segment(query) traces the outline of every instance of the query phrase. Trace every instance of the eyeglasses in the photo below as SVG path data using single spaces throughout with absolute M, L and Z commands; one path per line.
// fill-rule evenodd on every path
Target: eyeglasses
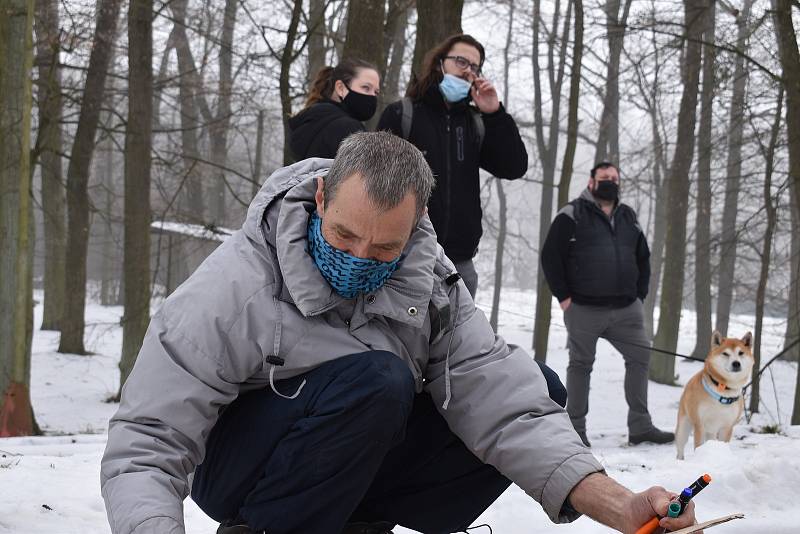
M 463 70 L 469 69 L 471 72 L 477 76 L 480 76 L 481 72 L 481 66 L 470 62 L 467 58 L 460 56 L 445 56 L 444 59 L 449 59 L 454 61 L 457 67 Z

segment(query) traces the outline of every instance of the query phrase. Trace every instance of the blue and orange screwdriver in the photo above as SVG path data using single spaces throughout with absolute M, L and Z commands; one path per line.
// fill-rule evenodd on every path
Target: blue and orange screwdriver
M 688 487 L 683 490 L 677 500 L 670 503 L 668 510 L 668 517 L 677 517 L 683 512 L 689 501 L 707 486 L 711 481 L 711 475 L 705 474 L 700 477 Z M 636 534 L 652 534 L 659 526 L 659 517 L 655 516 L 637 530 Z

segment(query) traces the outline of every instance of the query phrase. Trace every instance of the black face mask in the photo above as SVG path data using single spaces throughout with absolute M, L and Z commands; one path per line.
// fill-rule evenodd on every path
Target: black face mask
M 596 182 L 596 186 L 593 195 L 597 198 L 603 200 L 617 202 L 619 195 L 619 185 L 613 181 L 607 180 Z
M 363 122 L 369 120 L 374 114 L 377 108 L 377 96 L 359 93 L 351 89 L 342 101 L 342 105 L 348 113 L 356 119 Z

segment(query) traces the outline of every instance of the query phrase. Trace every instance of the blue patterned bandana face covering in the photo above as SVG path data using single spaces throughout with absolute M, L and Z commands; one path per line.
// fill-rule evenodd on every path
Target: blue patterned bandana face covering
M 468 96 L 471 85 L 471 83 L 454 75 L 445 73 L 442 81 L 440 82 L 439 87 L 440 91 L 445 99 L 446 100 L 451 103 L 455 103 L 464 99 Z
M 324 238 L 321 230 L 322 220 L 315 211 L 311 217 L 308 228 L 308 249 L 321 273 L 335 291 L 341 296 L 348 299 L 354 298 L 360 293 L 369 293 L 378 289 L 386 282 L 399 266 L 402 256 L 388 262 L 358 258 L 331 246 Z

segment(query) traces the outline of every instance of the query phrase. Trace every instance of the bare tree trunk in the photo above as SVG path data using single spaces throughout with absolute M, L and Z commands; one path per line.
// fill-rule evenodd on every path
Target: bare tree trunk
M 690 182 L 689 173 L 694 154 L 695 138 L 696 109 L 701 65 L 701 43 L 708 4 L 697 0 L 684 0 L 686 32 L 683 74 L 683 89 L 678 118 L 678 135 L 668 181 L 668 199 L 667 230 L 665 246 L 670 252 L 665 259 L 659 324 L 653 344 L 661 349 L 674 351 L 677 344 L 682 303 L 686 249 L 685 242 Z M 674 383 L 674 358 L 658 358 L 651 363 L 650 377 L 657 382 L 668 384 Z
M 238 4 L 238 0 L 226 0 L 224 14 L 222 32 L 220 40 L 219 67 L 218 102 L 215 119 L 209 126 L 209 134 L 211 146 L 211 160 L 216 166 L 213 170 L 213 177 L 210 202 L 211 214 L 214 223 L 223 227 L 226 223 L 225 194 L 226 188 L 226 180 L 225 171 L 221 169 L 227 165 L 227 142 L 231 119 L 231 102 L 233 85 L 232 74 L 232 58 L 233 38 Z
M 416 0 L 417 24 L 416 39 L 412 63 L 412 76 L 419 72 L 425 55 L 431 49 L 451 35 L 462 32 L 461 20 L 464 0 Z
M 0 311 L 4 315 L 0 325 L 0 438 L 33 434 L 35 429 L 30 398 L 30 349 L 32 292 L 31 179 L 30 143 L 31 113 L 32 28 L 34 12 L 34 0 L 0 0 L 0 252 Z
M 406 43 L 405 35 L 408 23 L 411 0 L 390 0 L 384 28 L 383 53 L 382 61 L 379 65 L 381 77 L 382 90 L 378 97 L 377 109 L 372 119 L 365 124 L 369 130 L 374 130 L 386 106 L 399 99 L 399 80 L 404 58 Z
M 198 102 L 205 102 L 204 97 L 198 93 L 201 89 L 194 61 L 185 30 L 186 9 L 188 0 L 173 0 L 171 5 L 174 19 L 173 32 L 178 63 L 179 79 L 178 78 L 181 127 L 181 142 L 184 178 L 184 217 L 188 220 L 201 224 L 205 224 L 205 207 L 203 199 L 202 167 L 200 163 L 199 138 L 201 130 Z
M 86 266 L 89 232 L 89 212 L 88 177 L 95 144 L 95 137 L 104 90 L 106 77 L 112 55 L 121 0 L 108 0 L 99 4 L 97 20 L 78 123 L 67 172 L 67 211 L 68 215 L 65 288 L 65 306 L 61 324 L 61 336 L 58 351 L 64 353 L 86 354 L 83 341 L 86 292 Z
M 114 236 L 112 214 L 116 213 L 114 206 L 115 197 L 114 192 L 114 145 L 111 132 L 109 132 L 100 150 L 104 157 L 102 175 L 102 181 L 104 192 L 104 207 L 106 218 L 101 237 L 102 241 L 102 274 L 100 298 L 103 306 L 114 305 L 118 300 L 117 289 L 118 285 L 113 259 L 116 255 L 114 244 Z
M 499 207 L 498 212 L 498 233 L 496 243 L 494 274 L 494 282 L 490 323 L 493 330 L 496 333 L 498 329 L 500 303 L 503 279 L 503 260 L 505 243 L 507 235 L 507 206 L 506 195 L 501 180 L 494 179 L 497 189 Z
M 605 5 L 606 23 L 609 45 L 609 60 L 607 64 L 606 88 L 603 111 L 601 116 L 595 161 L 598 162 L 607 160 L 618 164 L 620 156 L 619 143 L 619 81 L 620 61 L 624 43 L 625 31 L 632 0 L 626 0 L 623 9 L 623 14 L 619 12 L 620 0 L 608 0 Z
M 410 12 L 410 6 L 413 2 L 409 0 L 392 0 L 387 18 L 387 32 L 384 44 L 385 63 L 386 67 L 382 80 L 383 90 L 381 94 L 383 106 L 400 99 L 399 83 L 401 71 L 403 66 L 406 47 L 406 34 Z M 380 115 L 381 107 L 376 115 Z
M 695 241 L 695 278 L 696 344 L 692 354 L 693 358 L 705 358 L 710 348 L 709 338 L 712 331 L 710 243 L 711 239 L 711 165 L 713 145 L 712 137 L 713 117 L 713 105 L 715 81 L 715 3 L 711 2 L 706 16 L 703 55 L 703 72 L 700 122 L 698 136 L 698 169 Z
M 738 196 L 740 188 L 742 161 L 743 129 L 745 103 L 748 72 L 744 63 L 744 56 L 747 51 L 747 40 L 749 32 L 749 19 L 753 0 L 744 0 L 743 7 L 737 19 L 738 30 L 737 39 L 737 50 L 741 53 L 736 55 L 735 60 L 733 92 L 731 100 L 731 106 L 728 143 L 728 157 L 726 169 L 726 188 L 723 212 L 721 244 L 720 248 L 721 254 L 719 266 L 718 291 L 716 314 L 716 329 L 725 335 L 727 331 L 732 303 L 736 256 L 737 238 L 736 218 L 738 211 Z
M 279 89 L 281 104 L 284 139 L 283 160 L 284 165 L 290 165 L 294 160 L 289 143 L 290 134 L 288 122 L 292 114 L 292 105 L 289 84 L 290 71 L 294 58 L 294 45 L 297 35 L 297 29 L 302 11 L 303 4 L 303 0 L 294 0 L 292 13 L 289 26 L 287 32 L 285 45 L 280 55 L 280 64 Z
M 570 90 L 568 102 L 568 112 L 567 135 L 566 143 L 558 189 L 558 208 L 564 206 L 569 200 L 569 192 L 573 168 L 579 126 L 578 115 L 583 47 L 583 23 L 584 13 L 582 0 L 574 0 L 575 15 L 574 32 L 573 57 L 570 78 Z
M 666 185 L 662 179 L 662 169 L 666 175 L 663 153 L 664 148 L 658 128 L 657 122 L 653 122 L 655 160 L 653 164 L 655 201 L 653 235 L 651 250 L 651 275 L 649 283 L 648 295 L 644 303 L 645 313 L 645 328 L 648 338 L 652 340 L 654 333 L 654 315 L 655 305 L 659 297 L 660 282 L 664 260 L 664 253 L 667 225 L 667 205 L 666 201 L 667 191 Z M 655 113 L 652 113 L 652 120 L 656 121 Z
M 124 244 L 125 310 L 123 320 L 122 356 L 119 364 L 120 372 L 120 391 L 132 369 L 141 346 L 149 321 L 150 287 L 150 226 L 151 218 L 150 197 L 153 106 L 152 41 L 153 0 L 130 0 L 128 15 L 128 61 L 129 69 L 128 114 L 125 143 L 125 221 Z
M 645 330 L 649 339 L 653 339 L 654 327 L 654 317 L 655 304 L 659 296 L 659 291 L 664 253 L 664 245 L 666 234 L 666 188 L 662 178 L 667 174 L 665 148 L 660 131 L 660 124 L 658 118 L 659 77 L 660 71 L 659 51 L 655 41 L 655 33 L 653 33 L 654 49 L 654 70 L 652 74 L 652 84 L 648 94 L 640 84 L 640 89 L 647 105 L 650 118 L 653 141 L 653 153 L 654 213 L 653 236 L 651 244 L 651 275 L 649 284 L 648 295 L 644 303 L 645 313 Z
M 785 335 L 784 348 L 800 338 L 800 232 L 794 231 L 791 234 L 790 257 L 790 277 L 787 320 L 787 326 Z M 796 185 L 790 184 L 790 198 L 789 202 L 791 211 L 790 218 L 790 228 L 800 228 L 800 207 L 796 203 L 793 190 Z M 800 346 L 796 345 L 784 354 L 783 358 L 791 361 L 800 362 Z
M 754 369 L 758 370 L 761 366 L 761 351 L 762 329 L 767 287 L 770 265 L 772 241 L 776 224 L 776 209 L 777 199 L 773 199 L 772 190 L 772 177 L 774 169 L 774 156 L 779 137 L 784 89 L 780 87 L 778 97 L 777 108 L 768 146 L 761 148 L 765 160 L 764 193 L 764 206 L 767 217 L 767 223 L 762 244 L 761 259 L 761 265 L 756 297 L 754 355 Z M 760 380 L 758 375 L 754 374 L 750 391 L 750 412 L 755 413 L 759 412 Z
M 262 172 L 264 124 L 265 113 L 263 109 L 258 111 L 257 128 L 257 133 L 255 155 L 254 173 L 251 191 L 252 197 L 255 198 L 260 188 L 260 184 L 264 181 L 264 177 L 262 176 Z
M 800 211 L 800 53 L 798 49 L 797 36 L 792 19 L 792 0 L 772 0 L 772 4 L 781 64 L 783 72 L 783 81 L 786 93 L 786 119 L 789 155 L 789 181 L 793 185 L 794 199 L 794 205 Z M 792 419 L 791 424 L 795 425 L 800 424 L 800 373 L 798 371 Z M 795 321 L 800 329 L 800 316 L 789 319 Z
M 540 27 L 542 23 L 540 0 L 536 0 L 534 3 L 533 34 L 534 110 L 536 127 L 536 141 L 542 168 L 542 195 L 540 209 L 539 247 L 543 245 L 550 227 L 552 211 L 555 167 L 557 157 L 561 92 L 564 76 L 572 0 L 568 1 L 561 34 L 561 47 L 557 64 L 555 58 L 560 20 L 560 0 L 555 2 L 552 26 L 549 31 L 548 48 L 547 52 L 551 111 L 548 128 L 548 140 L 544 138 L 542 109 L 543 103 L 541 87 L 541 70 L 538 62 Z M 551 316 L 552 296 L 541 266 L 541 262 L 537 262 L 537 288 L 536 311 L 532 344 L 535 358 L 542 362 L 546 362 L 546 357 Z
M 60 39 L 59 28 L 58 1 L 49 0 L 37 0 L 35 25 L 37 37 L 38 92 L 37 97 L 39 119 L 38 146 L 41 156 L 42 206 L 45 240 L 44 295 L 42 330 L 58 330 L 64 306 L 65 286 L 65 259 L 66 249 L 65 226 L 66 221 L 64 208 L 65 194 L 61 156 L 62 148 L 61 111 L 61 70 L 59 64 Z
M 495 180 L 497 190 L 499 207 L 498 215 L 499 219 L 495 253 L 495 263 L 492 306 L 490 320 L 490 324 L 493 330 L 497 333 L 499 318 L 499 309 L 501 297 L 503 277 L 503 259 L 507 234 L 507 208 L 506 195 L 501 180 Z M 507 21 L 507 27 L 506 42 L 503 50 L 504 66 L 503 75 L 504 89 L 503 94 L 507 106 L 509 101 L 509 70 L 510 62 L 509 58 L 515 10 L 515 0 L 509 0 L 509 13 Z
M 325 45 L 325 12 L 326 0 L 309 0 L 310 6 L 309 12 L 308 29 L 310 36 L 308 40 L 308 68 L 306 82 L 308 87 L 310 87 L 317 74 L 325 65 L 326 52 Z
M 384 63 L 384 55 L 383 51 L 384 37 L 381 32 L 374 29 L 384 27 L 385 5 L 385 0 L 349 0 L 347 32 L 343 53 L 343 58 L 357 58 L 365 60 L 381 68 Z

